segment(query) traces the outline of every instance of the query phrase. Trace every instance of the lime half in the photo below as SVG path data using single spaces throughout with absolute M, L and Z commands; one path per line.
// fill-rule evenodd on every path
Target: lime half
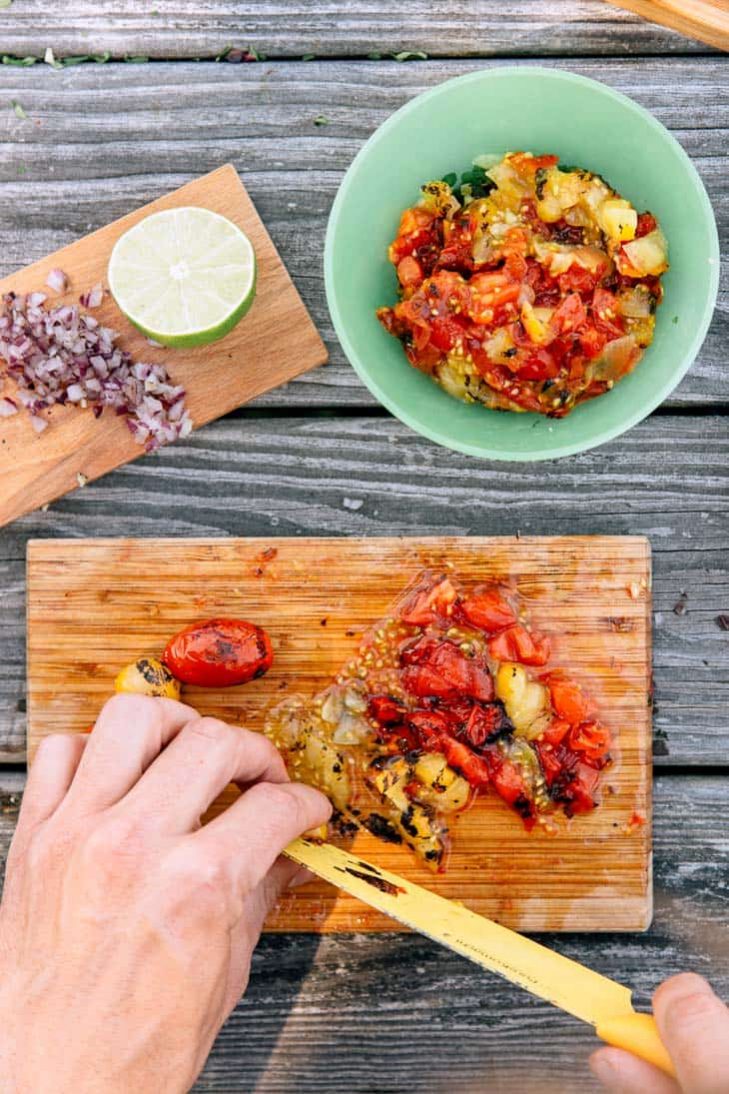
M 226 335 L 248 311 L 255 297 L 256 275 L 256 258 L 251 242 L 237 226 L 221 215 L 200 207 L 182 207 L 149 215 L 125 233 L 117 242 L 112 252 L 108 269 L 109 287 L 120 309 L 137 328 L 150 338 L 165 345 L 184 348 L 210 343 Z

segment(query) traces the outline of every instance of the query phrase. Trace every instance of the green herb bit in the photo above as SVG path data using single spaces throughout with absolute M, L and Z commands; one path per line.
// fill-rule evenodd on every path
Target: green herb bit
M 323 115 L 319 115 L 313 119 L 313 124 L 318 127 L 326 126 L 330 124 L 330 120 L 327 116 Z
M 27 120 L 28 115 L 22 106 L 19 102 L 15 100 L 11 100 L 11 106 L 14 112 L 19 119 L 23 120 Z
M 391 54 L 393 59 L 399 62 L 403 62 L 415 60 L 428 60 L 428 54 L 422 51 L 402 51 L 400 52 Z

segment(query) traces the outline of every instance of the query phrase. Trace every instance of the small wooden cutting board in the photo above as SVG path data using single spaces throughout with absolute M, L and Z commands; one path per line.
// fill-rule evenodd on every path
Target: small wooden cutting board
M 327 351 L 234 167 L 226 165 L 194 181 L 0 281 L 0 293 L 45 291 L 49 304 L 78 302 L 79 295 L 99 282 L 105 285 L 108 260 L 116 240 L 130 227 L 152 212 L 189 205 L 200 206 L 228 217 L 248 235 L 254 247 L 258 264 L 257 296 L 248 314 L 226 337 L 210 345 L 191 349 L 154 348 L 123 316 L 108 293 L 92 315 L 121 334 L 118 344 L 136 360 L 165 364 L 174 382 L 187 389 L 187 403 L 195 428 L 217 418 L 260 395 L 327 361 Z M 48 415 L 50 425 L 41 435 L 36 434 L 26 413 L 0 420 L 0 526 L 145 453 L 133 440 L 123 420 L 107 409 L 97 421 L 90 410 L 55 406 Z M 48 273 L 58 266 L 72 282 L 66 295 L 53 294 L 45 285 Z
M 648 20 L 659 23 L 686 36 L 695 38 L 724 51 L 729 51 L 729 0 L 610 0 L 615 5 L 633 12 Z
M 264 678 L 226 691 L 187 689 L 184 697 L 201 712 L 258 730 L 269 707 L 297 691 L 308 695 L 326 685 L 357 648 L 359 635 L 379 619 L 406 583 L 424 567 L 450 567 L 468 583 L 515 577 L 535 627 L 552 633 L 556 659 L 589 688 L 615 738 L 615 765 L 606 773 L 603 804 L 591 815 L 577 818 L 555 836 L 525 831 L 518 817 L 494 797 L 483 797 L 457 820 L 448 872 L 435 876 L 404 850 L 363 834 L 354 841 L 357 854 L 516 929 L 560 931 L 637 930 L 647 928 L 651 917 L 650 842 L 650 550 L 646 539 L 622 537 L 508 538 L 442 538 L 421 539 L 232 539 L 42 540 L 28 544 L 28 741 L 30 758 L 44 734 L 85 730 L 92 725 L 121 667 L 144 653 L 159 654 L 172 634 L 195 620 L 222 614 L 252 619 L 268 629 L 276 651 L 274 666 Z M 392 930 L 391 920 L 319 882 L 287 895 L 268 924 L 270 930 L 335 931 Z

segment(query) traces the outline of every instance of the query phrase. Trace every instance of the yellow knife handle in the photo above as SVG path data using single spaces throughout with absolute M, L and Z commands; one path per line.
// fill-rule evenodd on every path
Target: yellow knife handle
M 597 1036 L 612 1046 L 624 1049 L 654 1065 L 672 1077 L 676 1078 L 675 1068 L 667 1051 L 660 1038 L 654 1018 L 650 1014 L 634 1013 L 601 1022 L 596 1028 Z

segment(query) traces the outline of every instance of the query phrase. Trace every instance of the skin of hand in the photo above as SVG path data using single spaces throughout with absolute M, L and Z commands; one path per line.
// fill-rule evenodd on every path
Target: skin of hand
M 284 888 L 302 879 L 300 869 L 278 855 L 291 840 L 330 818 L 331 805 L 317 790 L 290 782 L 280 755 L 265 737 L 209 718 L 174 700 L 119 694 L 106 704 L 90 737 L 62 735 L 44 739 L 33 763 L 9 859 L 0 920 L 0 1085 L 7 1094 L 129 1094 L 187 1092 L 203 1066 L 218 1031 L 247 986 L 251 956 L 265 917 Z M 201 828 L 200 816 L 230 781 L 244 792 L 226 811 Z
M 705 979 L 691 972 L 672 977 L 658 988 L 653 999 L 653 1010 L 660 1034 L 674 1064 L 678 1078 L 676 1082 L 651 1065 L 620 1049 L 603 1048 L 594 1053 L 589 1062 L 593 1072 L 607 1090 L 619 1094 L 726 1094 L 729 1090 L 729 1009 L 715 994 Z

